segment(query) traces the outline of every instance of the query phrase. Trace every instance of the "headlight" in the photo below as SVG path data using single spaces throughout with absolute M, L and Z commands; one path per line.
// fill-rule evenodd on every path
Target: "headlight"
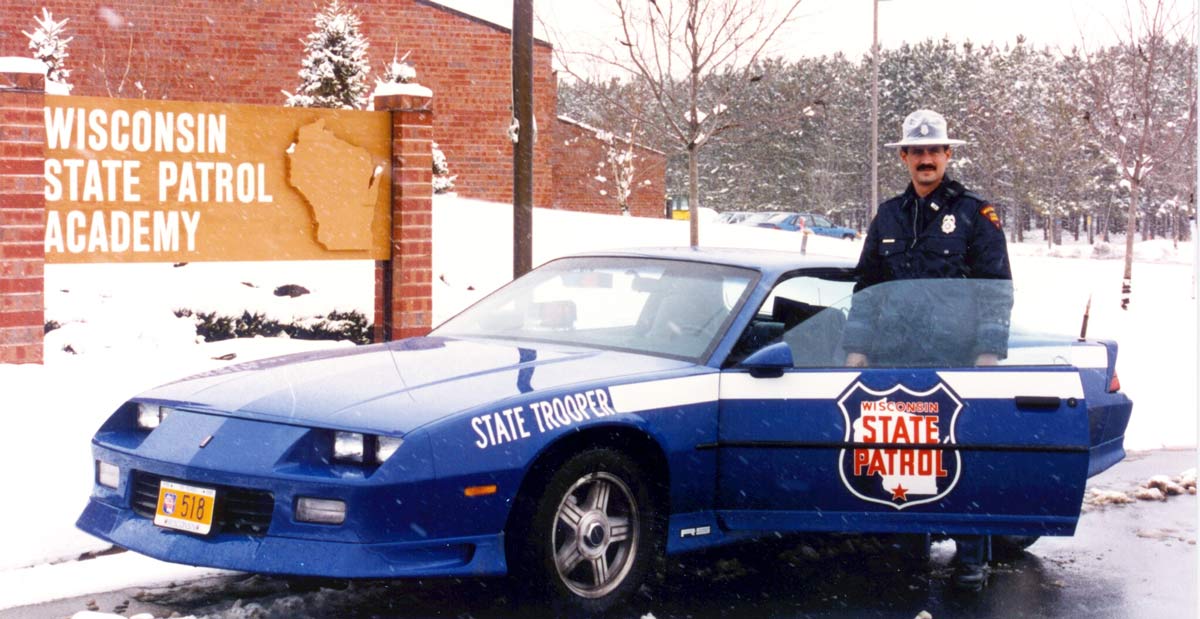
M 137 408 L 137 417 L 136 421 L 138 428 L 146 430 L 153 430 L 157 428 L 170 412 L 169 408 L 157 405 L 144 403 L 138 403 Z
M 376 436 L 375 458 L 375 462 L 381 464 L 391 457 L 403 443 L 403 439 L 398 437 Z
M 362 433 L 338 431 L 334 433 L 333 456 L 333 460 L 362 464 L 366 453 L 365 444 L 365 437 Z
M 333 460 L 338 462 L 365 465 L 378 465 L 383 463 L 395 453 L 403 443 L 403 439 L 398 437 L 382 436 L 346 431 L 335 431 L 333 439 Z

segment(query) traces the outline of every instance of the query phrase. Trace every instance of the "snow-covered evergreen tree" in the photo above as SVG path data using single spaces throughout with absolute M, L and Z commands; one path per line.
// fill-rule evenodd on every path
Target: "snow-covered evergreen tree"
M 33 57 L 47 64 L 47 72 L 46 79 L 50 81 L 69 86 L 67 81 L 70 71 L 65 68 L 65 60 L 68 56 L 67 46 L 73 37 L 64 38 L 65 26 L 69 19 L 58 21 L 54 20 L 50 11 L 43 7 L 41 18 L 34 17 L 38 27 L 31 33 L 22 31 L 29 39 L 29 47 L 33 52 Z
M 355 13 L 338 0 L 332 0 L 314 19 L 315 30 L 306 37 L 305 44 L 306 56 L 298 73 L 301 83 L 295 94 L 284 92 L 287 97 L 285 105 L 291 107 L 311 107 L 353 109 L 362 109 L 366 102 L 369 63 L 367 55 L 369 44 L 359 29 L 361 22 Z

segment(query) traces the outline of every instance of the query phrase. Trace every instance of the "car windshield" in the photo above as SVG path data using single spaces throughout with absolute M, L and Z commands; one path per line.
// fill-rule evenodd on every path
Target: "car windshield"
M 481 337 L 548 342 L 646 353 L 698 361 L 711 350 L 759 275 L 747 269 L 695 262 L 629 257 L 578 257 L 549 262 L 489 296 L 437 328 L 433 335 L 456 337 Z
M 792 213 L 777 213 L 772 215 L 764 220 L 767 223 L 778 223 L 785 222 L 795 215 Z
M 963 367 L 975 365 L 980 353 L 997 352 L 1000 365 L 1103 365 L 1104 360 L 1093 358 L 1099 349 L 1078 342 L 1074 334 L 1049 334 L 1040 332 L 1013 309 L 1013 282 L 1003 280 L 953 279 L 907 280 L 881 283 L 852 294 L 853 280 L 840 273 L 804 273 L 786 277 L 777 283 L 739 339 L 727 364 L 735 364 L 756 351 L 781 342 L 786 343 L 795 367 L 844 367 L 849 350 L 865 354 L 869 367 Z

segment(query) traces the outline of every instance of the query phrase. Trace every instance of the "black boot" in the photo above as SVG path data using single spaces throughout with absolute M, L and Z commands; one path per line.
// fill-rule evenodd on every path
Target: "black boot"
M 977 592 L 987 584 L 987 560 L 989 556 L 989 540 L 986 536 L 969 535 L 967 536 L 955 536 L 956 553 L 953 563 L 954 567 L 953 580 L 954 587 L 960 590 Z
M 980 592 L 987 583 L 988 571 L 986 564 L 976 563 L 956 563 L 953 575 L 953 583 L 956 589 L 972 592 Z

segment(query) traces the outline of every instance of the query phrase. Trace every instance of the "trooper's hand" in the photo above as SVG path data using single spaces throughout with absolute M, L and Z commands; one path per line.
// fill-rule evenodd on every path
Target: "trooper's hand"
M 999 364 L 999 356 L 993 353 L 982 353 L 977 356 L 975 363 L 976 366 L 994 366 Z
M 847 353 L 845 364 L 848 367 L 868 367 L 868 361 L 866 355 L 862 353 L 852 352 Z

